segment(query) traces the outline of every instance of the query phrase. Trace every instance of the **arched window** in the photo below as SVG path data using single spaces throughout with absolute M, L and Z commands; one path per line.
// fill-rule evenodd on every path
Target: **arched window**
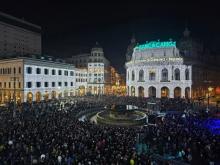
M 154 81 L 156 77 L 156 76 L 155 72 L 149 72 L 149 80 Z
M 189 69 L 186 69 L 185 72 L 185 79 L 188 80 L 189 80 Z
M 135 79 L 135 74 L 133 70 L 132 72 L 132 81 L 136 80 Z
M 175 76 L 175 80 L 180 80 L 180 71 L 177 67 L 174 72 Z
M 165 67 L 162 71 L 162 77 L 161 81 L 168 81 L 168 71 Z
M 144 81 L 144 72 L 145 71 L 141 70 L 139 72 L 139 81 Z
M 138 86 L 138 97 L 144 97 L 144 89 L 141 85 L 139 88 Z

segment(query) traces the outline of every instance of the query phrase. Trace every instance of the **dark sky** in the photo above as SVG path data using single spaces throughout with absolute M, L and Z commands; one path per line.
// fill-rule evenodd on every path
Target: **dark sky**
M 43 30 L 42 36 L 43 46 L 43 53 L 61 57 L 69 57 L 81 51 L 90 50 L 97 40 L 103 48 L 106 57 L 111 61 L 112 65 L 122 71 L 125 60 L 125 53 L 131 37 L 134 32 L 139 43 L 151 40 L 167 40 L 170 38 L 178 40 L 181 36 L 187 22 L 187 24 L 192 33 L 192 36 L 202 39 L 206 45 L 215 51 L 220 52 L 219 46 L 220 40 L 220 24 L 219 22 L 220 10 L 217 4 L 204 2 L 195 3 L 189 2 L 173 2 L 163 1 L 159 2 L 147 1 L 144 2 L 140 1 L 123 2 L 105 1 L 89 1 L 83 0 L 79 1 L 71 0 L 75 3 L 68 3 L 64 1 L 39 1 L 11 1 L 1 2 L 0 9 L 1 11 L 20 18 L 24 17 L 26 20 L 41 26 Z

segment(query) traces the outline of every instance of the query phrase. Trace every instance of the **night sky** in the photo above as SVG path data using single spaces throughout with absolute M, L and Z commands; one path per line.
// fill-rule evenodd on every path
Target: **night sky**
M 139 43 L 152 40 L 167 40 L 170 38 L 177 40 L 181 37 L 184 29 L 187 24 L 191 32 L 192 36 L 203 40 L 206 46 L 216 52 L 220 52 L 220 21 L 219 23 L 220 10 L 218 5 L 214 3 L 202 3 L 182 2 L 176 1 L 176 3 L 172 2 L 157 2 L 146 1 L 145 3 L 140 1 L 125 2 L 101 1 L 84 1 L 69 3 L 63 1 L 59 1 L 60 3 L 44 1 L 9 1 L 1 2 L 0 11 L 4 12 L 19 18 L 23 18 L 28 21 L 41 26 L 42 28 L 43 53 L 46 54 L 59 57 L 70 57 L 75 54 L 82 52 L 88 52 L 97 40 L 104 49 L 105 55 L 120 72 L 124 72 L 125 53 L 131 37 L 134 33 Z

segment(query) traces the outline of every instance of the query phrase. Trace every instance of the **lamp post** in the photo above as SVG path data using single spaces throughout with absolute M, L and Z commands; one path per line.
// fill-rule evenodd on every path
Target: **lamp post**
M 14 85 L 13 90 L 14 88 L 13 95 L 13 116 L 15 119 L 16 115 L 16 80 L 20 81 L 19 80 L 19 78 L 17 77 L 15 77 L 15 73 L 13 77 L 11 77 L 11 81 L 13 81 L 13 87 Z
M 207 110 L 209 110 L 209 107 L 210 95 L 213 89 L 212 87 L 208 87 L 208 97 L 207 106 Z

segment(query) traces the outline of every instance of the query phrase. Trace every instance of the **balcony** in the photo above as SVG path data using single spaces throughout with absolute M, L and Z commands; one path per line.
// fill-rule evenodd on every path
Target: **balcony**
M 160 82 L 169 82 L 171 81 L 167 79 L 164 79 L 160 80 Z

